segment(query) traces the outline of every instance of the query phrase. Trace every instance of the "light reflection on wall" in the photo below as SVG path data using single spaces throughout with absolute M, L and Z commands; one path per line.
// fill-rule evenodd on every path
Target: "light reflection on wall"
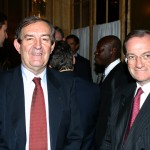
M 37 17 L 45 18 L 46 16 L 46 0 L 32 0 L 32 15 L 39 16 Z

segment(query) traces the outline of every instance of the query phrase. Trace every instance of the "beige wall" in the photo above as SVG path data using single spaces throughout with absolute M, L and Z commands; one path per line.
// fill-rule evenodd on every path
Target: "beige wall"
M 123 40 L 126 34 L 132 29 L 145 28 L 150 29 L 150 18 L 149 20 L 150 12 L 150 0 L 121 0 L 120 3 L 120 10 L 121 30 L 121 39 Z M 70 31 L 73 26 L 72 10 L 73 10 L 71 5 L 73 0 L 47 0 L 46 13 L 46 18 L 51 21 L 54 25 L 61 27 L 64 31 L 66 37 L 70 33 Z M 21 19 L 25 17 L 30 15 L 30 7 L 31 0 L 14 0 L 13 3 L 9 0 L 1 0 L 0 3 L 0 10 L 4 12 L 8 17 L 9 27 L 8 31 L 11 38 L 13 38 L 14 31 L 17 25 Z M 95 19 L 96 13 L 95 15 L 96 10 L 95 5 L 96 4 L 95 0 L 90 0 L 90 15 L 89 20 L 90 30 L 92 33 L 92 25 L 96 23 Z M 91 38 L 92 40 L 92 35 Z
M 62 28 L 65 34 L 65 36 L 69 34 L 70 33 L 71 25 L 71 0 L 47 0 L 47 8 L 46 15 L 47 19 L 49 19 L 53 24 L 54 25 L 58 26 Z

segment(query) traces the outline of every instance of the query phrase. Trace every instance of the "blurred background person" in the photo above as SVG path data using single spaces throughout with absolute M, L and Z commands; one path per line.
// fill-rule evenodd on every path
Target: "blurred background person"
M 61 74 L 67 78 L 74 78 L 76 82 L 76 88 L 77 100 L 80 111 L 82 127 L 84 135 L 83 134 L 83 138 L 80 150 L 94 150 L 94 146 L 95 128 L 96 124 L 98 115 L 100 100 L 100 89 L 98 85 L 89 81 L 83 79 L 77 76 L 74 72 L 74 67 L 75 59 L 73 55 L 73 53 L 70 46 L 64 41 L 58 41 L 51 56 L 50 63 L 51 68 L 52 68 L 60 72 L 60 74 Z
M 0 47 L 3 47 L 3 44 L 6 38 L 7 39 L 8 38 L 7 31 L 7 17 L 4 13 L 0 12 Z
M 8 24 L 7 17 L 4 13 L 0 12 L 0 54 L 1 52 L 0 57 L 0 69 L 3 70 L 7 70 L 15 67 L 19 65 L 21 62 L 20 56 L 16 51 L 14 47 L 12 42 L 8 39 L 7 28 Z
M 64 33 L 62 29 L 60 27 L 56 26 L 54 26 L 55 30 L 54 36 L 56 41 L 57 41 L 63 40 L 64 42 L 65 38 Z
M 104 68 L 104 70 L 101 81 L 100 81 L 99 85 L 101 89 L 101 104 L 99 110 L 100 110 L 99 115 L 99 116 L 96 128 L 96 146 L 99 150 L 99 148 L 106 132 L 108 119 L 110 115 L 111 104 L 113 103 L 112 99 L 117 88 L 121 86 L 124 86 L 129 83 L 132 79 L 127 69 L 127 65 L 122 63 L 120 58 L 121 56 L 121 42 L 119 38 L 113 35 L 110 35 L 102 37 L 99 41 L 98 41 L 95 53 L 95 63 L 101 67 L 103 66 Z
M 73 52 L 73 54 L 75 57 L 75 62 L 76 62 L 74 66 L 74 71 L 77 75 L 86 80 L 91 81 L 92 81 L 92 77 L 91 68 L 90 61 L 82 56 L 78 54 L 78 51 L 80 44 L 79 38 L 75 35 L 71 34 L 66 37 L 66 41 L 70 46 Z

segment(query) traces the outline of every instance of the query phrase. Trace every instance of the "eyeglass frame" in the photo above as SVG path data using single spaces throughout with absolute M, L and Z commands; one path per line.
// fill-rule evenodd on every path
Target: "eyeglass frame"
M 143 63 L 145 63 L 149 61 L 150 61 L 150 51 L 148 52 L 146 52 L 140 56 L 137 56 L 133 54 L 127 54 L 125 58 L 125 62 L 130 64 L 134 64 L 137 60 L 139 57 Z

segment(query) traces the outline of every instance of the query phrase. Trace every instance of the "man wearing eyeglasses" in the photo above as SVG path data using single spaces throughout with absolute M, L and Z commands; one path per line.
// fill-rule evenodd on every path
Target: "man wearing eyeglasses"
M 115 94 L 114 99 L 113 97 L 114 102 L 112 107 L 111 116 L 109 121 L 106 135 L 102 145 L 101 146 L 101 150 L 149 150 L 150 148 L 150 91 L 150 30 L 136 30 L 129 33 L 126 38 L 124 42 L 124 54 L 125 54 L 129 72 L 136 82 L 130 84 L 124 88 L 120 88 Z

